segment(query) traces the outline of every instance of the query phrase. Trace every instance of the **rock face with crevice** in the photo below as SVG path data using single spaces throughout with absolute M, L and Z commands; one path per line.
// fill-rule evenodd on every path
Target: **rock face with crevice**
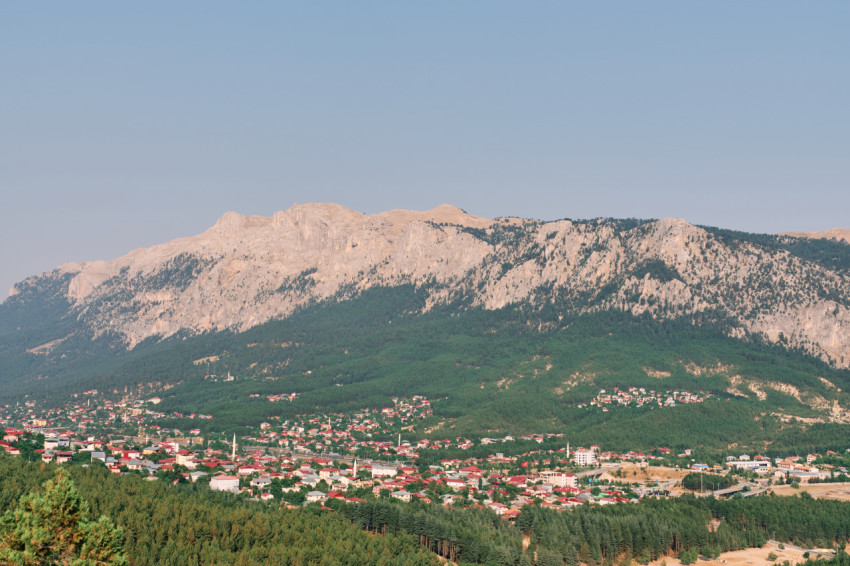
M 148 338 L 231 329 L 239 331 L 288 315 L 303 306 L 326 301 L 344 301 L 371 287 L 412 284 L 428 293 L 428 306 L 450 303 L 492 309 L 521 305 L 532 314 L 546 308 L 573 315 L 613 309 L 665 319 L 681 317 L 722 322 L 732 335 L 756 334 L 812 353 L 839 367 L 850 367 L 850 279 L 847 274 L 781 250 L 769 249 L 744 241 L 732 241 L 673 217 L 656 221 L 610 220 L 544 222 L 513 218 L 485 219 L 447 205 L 423 212 L 393 210 L 369 216 L 334 204 L 303 204 L 265 218 L 228 212 L 202 234 L 135 251 L 111 261 L 70 263 L 15 285 L 10 301 L 23 298 L 47 279 L 68 281 L 64 287 L 71 313 L 96 337 L 105 334 L 120 336 L 128 348 Z

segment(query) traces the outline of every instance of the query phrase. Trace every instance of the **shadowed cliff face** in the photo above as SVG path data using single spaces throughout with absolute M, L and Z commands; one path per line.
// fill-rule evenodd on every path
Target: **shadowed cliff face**
M 72 312 L 95 335 L 118 334 L 130 348 L 149 337 L 230 329 L 241 330 L 290 314 L 297 308 L 321 301 L 343 301 L 370 287 L 412 284 L 428 292 L 430 306 L 452 302 L 493 309 L 520 304 L 529 309 L 554 308 L 571 315 L 610 309 L 664 318 L 712 316 L 728 323 L 734 336 L 754 333 L 810 352 L 840 367 L 850 367 L 850 279 L 846 274 L 806 260 L 787 251 L 721 237 L 676 218 L 649 221 L 600 220 L 577 222 L 479 218 L 447 205 L 423 212 L 395 210 L 369 216 L 332 204 L 304 204 L 264 217 L 226 213 L 213 227 L 199 235 L 132 252 L 116 260 L 66 264 L 40 278 L 62 278 L 70 282 L 62 288 Z M 33 286 L 30 279 L 16 286 L 14 299 L 22 299 Z

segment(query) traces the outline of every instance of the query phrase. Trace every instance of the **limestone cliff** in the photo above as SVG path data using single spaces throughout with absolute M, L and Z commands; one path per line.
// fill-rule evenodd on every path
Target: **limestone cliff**
M 394 210 L 369 216 L 334 204 L 303 204 L 267 217 L 226 213 L 206 233 L 131 252 L 115 260 L 65 264 L 46 277 L 68 277 L 67 294 L 73 314 L 96 336 L 107 333 L 120 335 L 129 348 L 150 337 L 228 329 L 241 330 L 288 315 L 300 307 L 322 301 L 341 301 L 371 287 L 413 284 L 428 291 L 430 306 L 452 301 L 492 309 L 518 304 L 534 309 L 553 308 L 574 314 L 613 308 L 660 318 L 690 317 L 697 321 L 709 316 L 726 324 L 733 335 L 755 334 L 809 351 L 839 367 L 850 367 L 850 278 L 844 270 L 832 269 L 783 249 L 769 249 L 751 242 L 732 240 L 674 218 L 651 221 L 592 220 L 544 222 L 513 218 L 492 220 L 473 216 L 447 204 L 425 212 Z M 28 288 L 27 280 L 14 289 L 18 296 Z

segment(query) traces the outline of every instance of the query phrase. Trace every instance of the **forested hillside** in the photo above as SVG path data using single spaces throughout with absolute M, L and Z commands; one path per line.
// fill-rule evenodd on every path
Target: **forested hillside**
M 384 407 L 391 396 L 423 395 L 432 400 L 436 419 L 449 421 L 457 434 L 480 435 L 493 430 L 515 434 L 549 430 L 565 431 L 575 442 L 604 443 L 612 448 L 701 445 L 758 444 L 769 440 L 780 446 L 806 444 L 832 446 L 849 428 L 832 408 L 848 406 L 850 371 L 832 368 L 818 359 L 751 337 L 745 340 L 728 337 L 722 324 L 656 320 L 612 311 L 560 319 L 559 326 L 542 332 L 527 323 L 530 315 L 549 325 L 558 319 L 558 310 L 456 308 L 450 305 L 418 314 L 427 296 L 411 286 L 370 290 L 347 302 L 310 307 L 284 320 L 261 325 L 243 333 L 222 332 L 147 343 L 116 356 L 98 357 L 92 350 L 90 366 L 74 365 L 53 377 L 29 383 L 60 404 L 73 392 L 93 387 L 120 397 L 146 383 L 142 391 L 162 397 L 161 411 L 213 414 L 212 421 L 175 423 L 215 431 L 303 414 Z M 702 403 L 672 407 L 614 407 L 606 413 L 587 405 L 601 390 L 628 389 L 697 391 L 706 398 Z M 790 426 L 785 415 L 823 420 L 821 424 Z M 272 403 L 268 395 L 298 394 L 292 402 Z M 72 385 L 57 385 L 66 374 Z M 237 378 L 229 383 L 220 378 L 229 374 Z M 179 384 L 165 391 L 162 384 Z
M 267 564 L 390 565 L 427 565 L 438 564 L 433 555 L 420 548 L 412 536 L 402 534 L 379 537 L 370 536 L 339 515 L 310 509 L 294 510 L 270 508 L 212 492 L 206 487 L 180 486 L 147 482 L 138 477 L 117 477 L 104 468 L 97 469 L 73 468 L 70 475 L 80 495 L 87 503 L 93 517 L 107 516 L 122 531 L 124 552 L 132 565 L 168 565 L 175 566 L 217 564 L 263 565 Z M 20 497 L 31 492 L 37 493 L 41 484 L 54 476 L 55 467 L 46 468 L 17 459 L 0 457 L 0 512 L 12 509 Z

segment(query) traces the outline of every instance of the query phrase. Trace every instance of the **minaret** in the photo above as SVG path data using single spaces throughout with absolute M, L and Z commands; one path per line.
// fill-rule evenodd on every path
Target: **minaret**
M 569 442 L 567 442 L 566 453 L 566 460 L 569 460 L 570 454 L 570 446 Z
M 357 476 L 357 462 L 356 457 L 353 462 L 353 475 L 355 479 Z
M 399 433 L 398 436 L 398 445 L 396 446 L 400 447 L 401 443 L 401 433 Z
M 232 452 L 231 459 L 234 460 L 236 459 L 236 450 L 237 446 L 236 441 L 236 437 L 235 432 L 233 436 L 232 448 Z

